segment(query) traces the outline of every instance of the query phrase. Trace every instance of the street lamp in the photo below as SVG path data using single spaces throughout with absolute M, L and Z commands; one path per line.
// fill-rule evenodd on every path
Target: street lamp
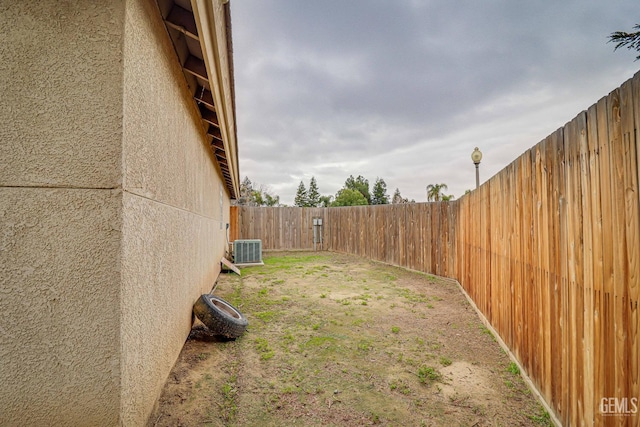
M 482 154 L 478 147 L 476 147 L 471 155 L 471 157 L 476 169 L 476 190 L 479 186 L 479 165 L 482 158 Z

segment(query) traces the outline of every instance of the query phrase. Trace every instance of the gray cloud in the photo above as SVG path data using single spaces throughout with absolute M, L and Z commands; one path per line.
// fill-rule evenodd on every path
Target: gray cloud
M 241 175 L 270 186 L 287 203 L 292 203 L 298 183 L 315 175 L 322 192 L 334 195 L 349 175 L 363 174 L 372 183 L 377 176 L 385 178 L 391 193 L 398 186 L 405 196 L 424 202 L 427 183 L 446 182 L 457 197 L 474 184 L 474 171 L 469 156 L 476 145 L 486 154 L 481 167 L 484 180 L 497 172 L 516 157 L 633 75 L 638 68 L 632 52 L 613 52 L 613 46 L 606 43 L 608 34 L 617 30 L 630 30 L 639 18 L 636 0 L 615 1 L 517 2 L 505 0 L 467 1 L 371 0 L 330 1 L 232 0 L 232 8 Z

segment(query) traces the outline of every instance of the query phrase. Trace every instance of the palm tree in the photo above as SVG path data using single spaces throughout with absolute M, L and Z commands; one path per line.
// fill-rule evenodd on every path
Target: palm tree
M 443 200 L 443 196 L 444 196 L 443 192 L 448 189 L 447 185 L 443 183 L 439 184 L 430 184 L 426 186 L 427 193 L 427 197 L 428 201 L 435 201 L 437 202 Z

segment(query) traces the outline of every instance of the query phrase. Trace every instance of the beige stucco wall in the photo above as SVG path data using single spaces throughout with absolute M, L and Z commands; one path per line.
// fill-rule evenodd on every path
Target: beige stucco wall
M 2 120 L 0 127 L 1 155 L 0 186 L 28 186 L 80 188 L 113 188 L 120 184 L 120 161 L 121 145 L 113 142 L 121 140 L 122 68 L 122 57 L 124 1 L 97 2 L 89 0 L 63 1 L 0 1 L 0 116 Z
M 88 1 L 2 1 L 0 5 L 0 118 L 0 318 L 0 426 L 113 425 L 118 422 L 120 383 L 120 234 L 122 197 L 120 192 L 122 123 L 122 60 L 124 4 L 118 1 L 96 2 Z
M 204 139 L 204 130 L 160 17 L 150 2 L 128 2 L 126 12 L 124 70 L 124 128 L 123 151 L 124 177 L 123 242 L 122 324 L 123 421 L 124 425 L 138 425 L 147 419 L 190 330 L 192 305 L 201 294 L 211 289 L 218 274 L 220 257 L 224 254 L 226 225 L 228 221 L 229 199 L 223 189 L 224 218 L 220 217 L 220 192 L 222 183 L 209 148 Z
M 120 363 L 119 264 L 121 192 L 116 190 L 26 188 L 0 188 L 0 278 L 0 390 L 0 426 L 41 426 L 116 425 L 118 419 Z
M 192 304 L 202 292 L 210 290 L 219 271 L 219 260 L 224 252 L 230 202 L 204 137 L 204 132 L 153 0 L 68 1 L 36 0 L 0 2 L 0 57 L 4 59 L 0 68 L 0 115 L 4 121 L 0 128 L 0 365 L 0 426 L 144 425 L 190 329 Z

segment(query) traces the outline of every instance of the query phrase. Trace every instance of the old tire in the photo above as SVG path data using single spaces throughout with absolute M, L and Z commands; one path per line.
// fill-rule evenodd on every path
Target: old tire
M 245 316 L 235 307 L 221 298 L 215 296 L 210 294 L 203 294 L 194 305 L 193 311 L 200 321 L 215 334 L 225 336 L 223 337 L 234 339 L 242 335 L 247 330 L 248 322 Z

